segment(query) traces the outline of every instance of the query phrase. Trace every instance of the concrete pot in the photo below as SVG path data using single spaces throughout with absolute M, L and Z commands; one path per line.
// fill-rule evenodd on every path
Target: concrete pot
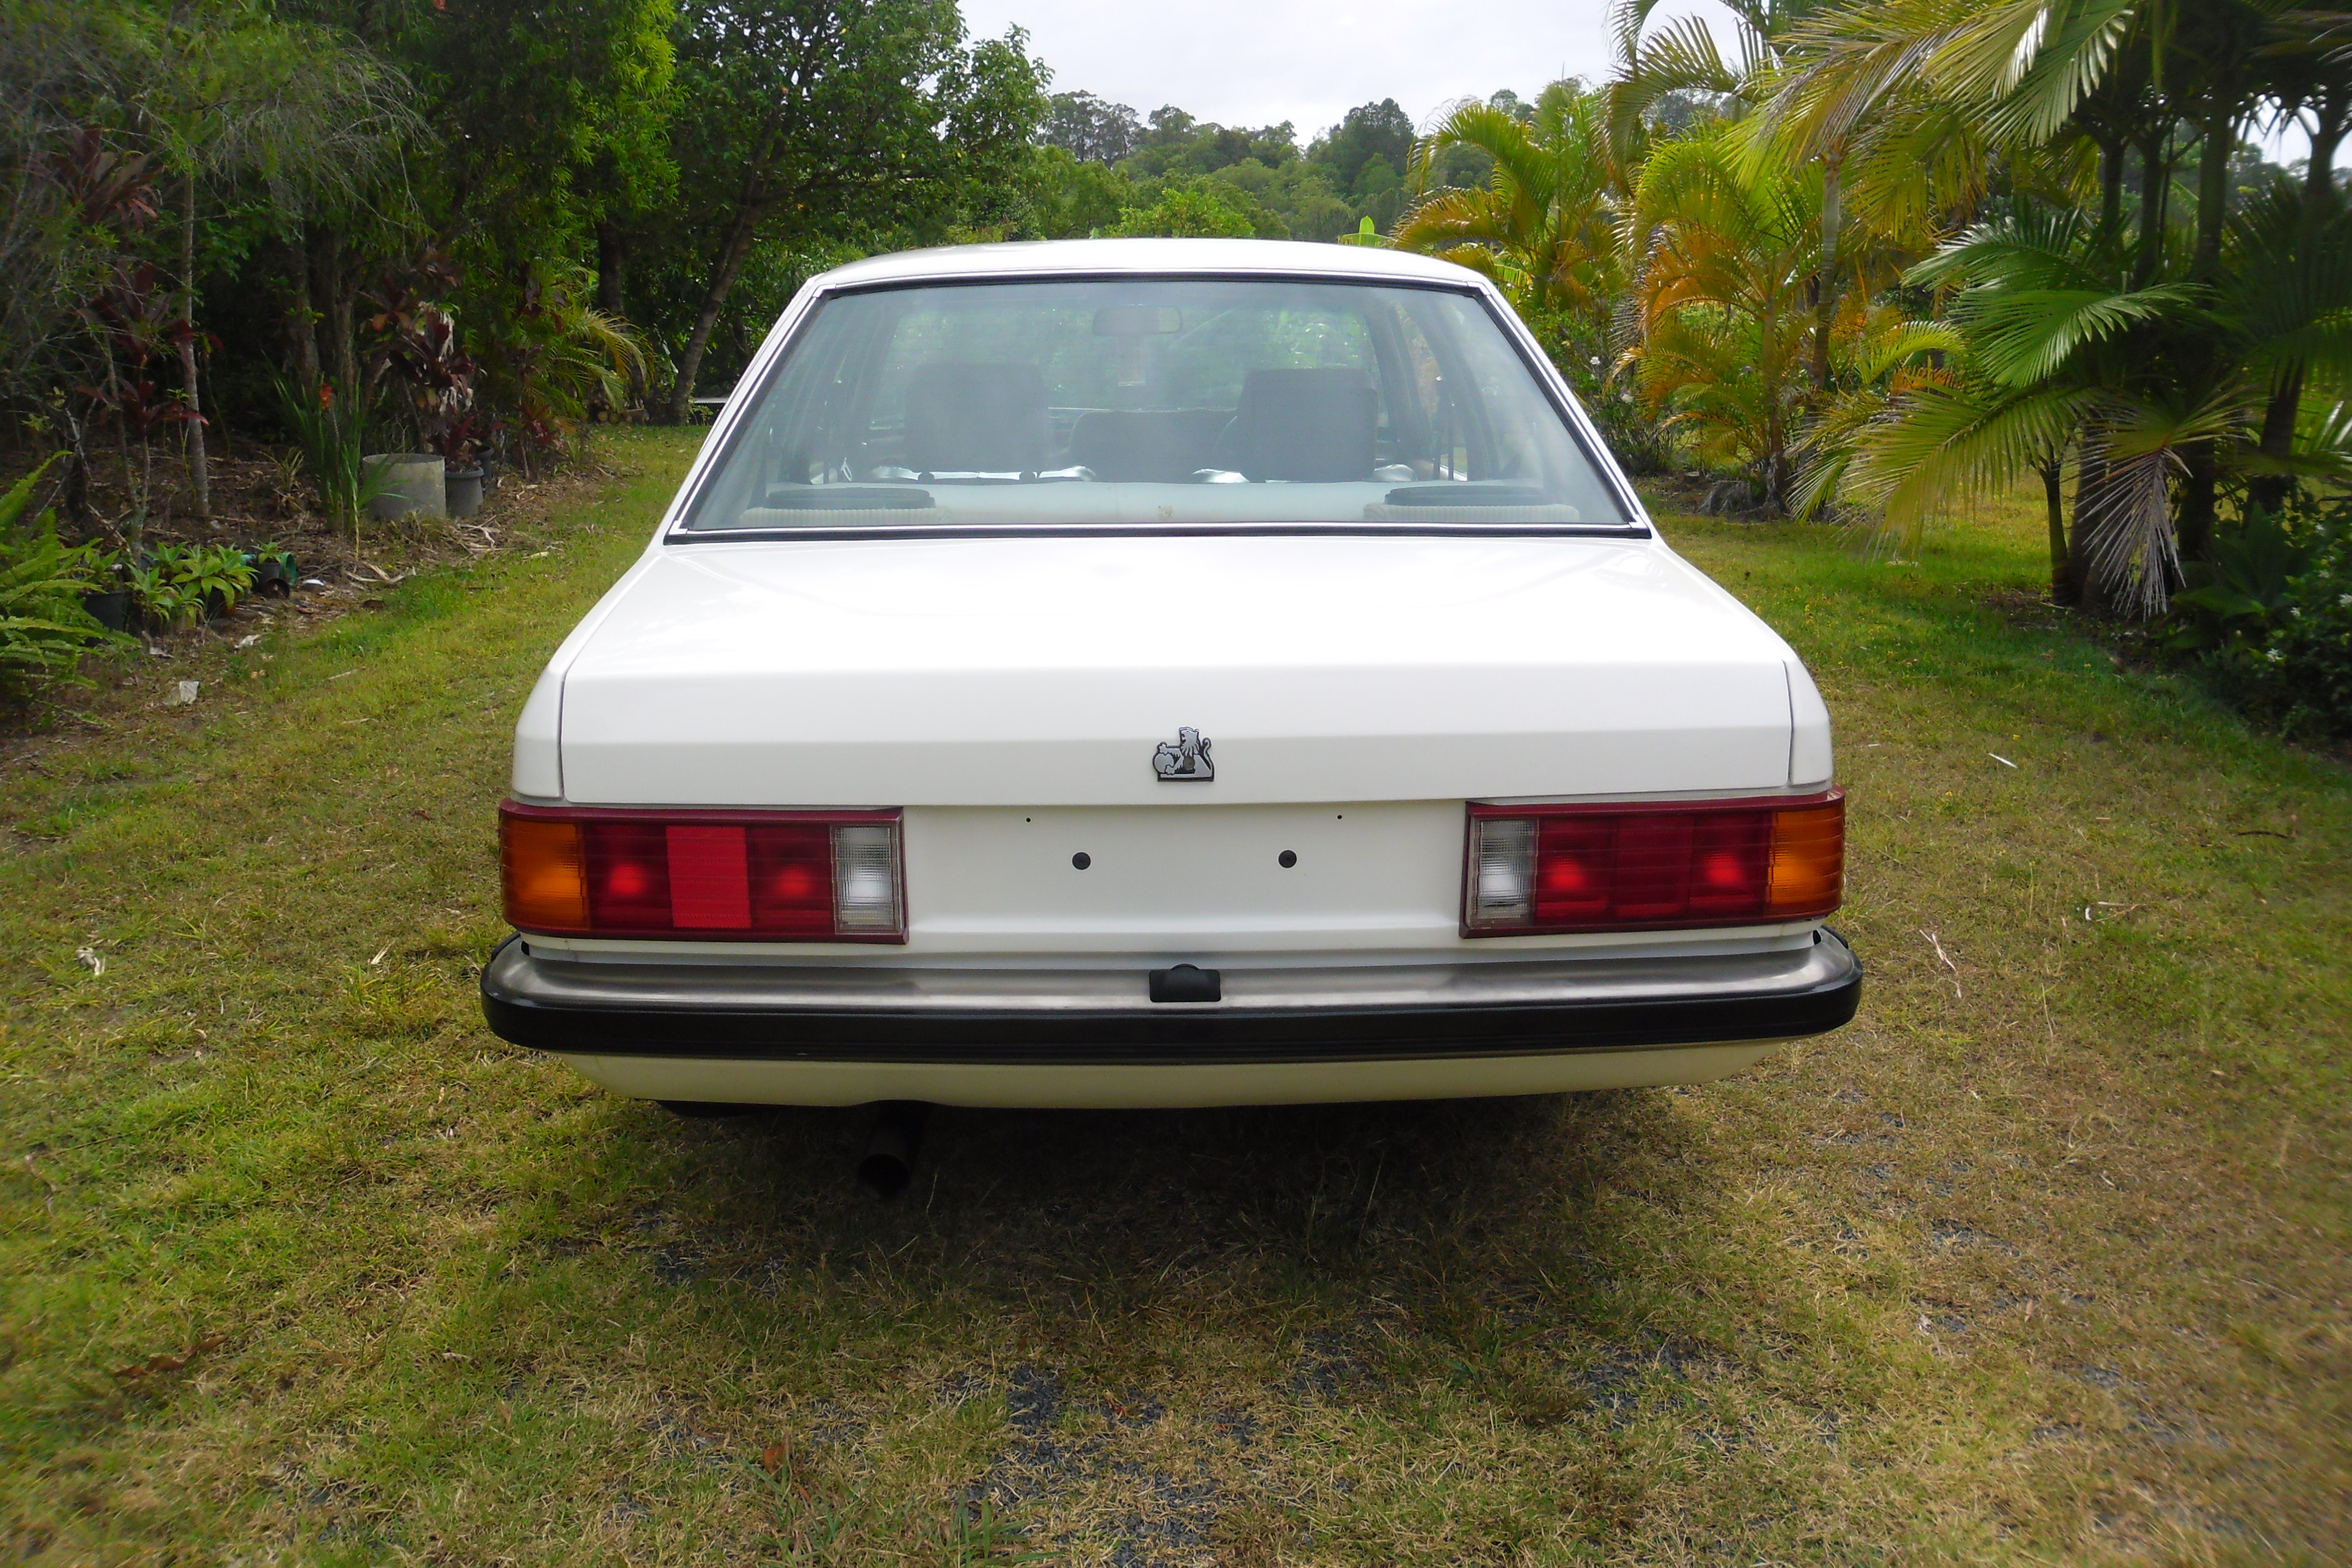
M 445 460 L 436 456 L 404 453 L 369 455 L 363 459 L 370 476 L 380 484 L 380 491 L 370 502 L 371 515 L 380 521 L 415 513 L 433 518 L 445 517 Z

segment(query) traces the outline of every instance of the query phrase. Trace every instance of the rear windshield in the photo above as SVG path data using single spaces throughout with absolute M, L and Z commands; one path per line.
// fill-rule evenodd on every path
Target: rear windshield
M 1626 526 L 1629 521 L 1573 433 L 1480 300 L 1468 292 L 1309 280 L 1045 280 L 902 288 L 829 297 L 803 325 L 691 507 L 684 526 L 694 532 L 794 529 L 1293 523 L 1405 526 L 1506 524 Z

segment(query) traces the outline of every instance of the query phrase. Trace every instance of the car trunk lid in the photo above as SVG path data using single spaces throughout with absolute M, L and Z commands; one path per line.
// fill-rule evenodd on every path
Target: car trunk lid
M 1480 539 L 1220 535 L 711 542 L 651 551 L 584 626 L 562 678 L 560 742 L 563 796 L 581 805 L 1185 805 L 1731 792 L 1780 788 L 1790 781 L 1790 652 L 1760 621 L 1669 551 L 1649 542 L 1553 537 Z M 1206 739 L 1207 777 L 1163 781 L 1153 759 L 1189 728 Z

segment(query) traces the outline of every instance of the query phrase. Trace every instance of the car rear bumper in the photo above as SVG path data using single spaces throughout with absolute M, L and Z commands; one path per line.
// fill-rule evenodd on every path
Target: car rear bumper
M 1255 1091 L 1182 1099 L 1181 1076 L 1227 1068 L 1281 1099 L 1387 1098 L 1418 1094 L 1537 1092 L 1540 1088 L 1692 1080 L 1736 1069 L 1778 1043 L 1837 1028 L 1855 1013 L 1862 966 L 1842 939 L 1825 930 L 1803 948 L 1686 957 L 1535 959 L 1434 964 L 1227 970 L 1220 1003 L 1152 1004 L 1143 971 L 617 963 L 555 958 L 512 938 L 496 952 L 481 977 L 486 1016 L 493 1031 L 515 1044 L 560 1055 L 623 1091 L 668 1098 L 756 1100 L 788 1091 L 801 1103 L 849 1102 L 849 1097 L 952 1099 L 962 1103 L 1221 1103 Z M 1073 1071 L 1127 1073 L 1140 1098 L 1067 1100 L 1044 1091 Z M 971 1074 L 995 1071 L 1005 1099 L 974 1087 Z M 932 1080 L 963 1086 L 952 1095 L 917 1092 Z M 660 1084 L 691 1078 L 694 1093 Z M 1661 1052 L 1646 1069 L 1634 1058 Z

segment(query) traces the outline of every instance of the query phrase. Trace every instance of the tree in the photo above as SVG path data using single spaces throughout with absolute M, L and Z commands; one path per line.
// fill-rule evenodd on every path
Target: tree
M 1802 355 L 1811 327 L 1809 292 L 1820 257 L 1822 191 L 1819 176 L 1783 166 L 1758 167 L 1743 157 L 1724 126 L 1657 145 L 1643 168 L 1624 231 L 1634 278 L 1632 300 L 1643 343 L 1626 355 L 1642 397 L 1674 427 L 1691 432 L 1704 453 L 1744 467 L 1764 510 L 1783 512 L 1791 494 L 1790 452 L 1808 387 Z
M 421 127 L 409 106 L 407 81 L 349 39 L 320 26 L 281 20 L 258 8 L 225 4 L 215 10 L 176 14 L 152 35 L 148 68 L 135 101 L 139 121 L 176 179 L 179 198 L 180 363 L 192 500 L 198 518 L 211 515 L 195 323 L 199 205 L 205 185 L 257 185 L 283 221 L 294 219 L 323 195 L 350 195 L 386 168 Z
M 2257 111 L 2305 113 L 2316 139 L 2339 134 L 2352 100 L 2352 54 L 2322 42 L 2331 25 L 2275 0 L 1895 0 L 1827 12 L 1795 28 L 1802 66 L 1783 74 L 1766 116 L 1780 121 L 1779 145 L 1800 152 L 1822 133 L 1850 138 L 1861 187 L 1874 193 L 1881 225 L 1904 209 L 1965 213 L 2006 183 L 2026 205 L 1968 233 L 1914 278 L 1960 287 L 1954 319 L 1971 330 L 1976 381 L 1898 401 L 1859 469 L 1900 507 L 1929 506 L 2039 468 L 2055 506 L 2058 453 L 2072 440 L 2079 457 L 2067 594 L 2080 589 L 2091 608 L 2154 615 L 2165 605 L 2176 561 L 2206 555 L 2224 493 L 2240 485 L 2256 504 L 2277 505 L 2291 479 L 2340 462 L 2341 426 L 2315 416 L 2315 393 L 2341 387 L 2325 302 L 2337 295 L 2340 196 L 2325 169 L 2297 191 L 2243 192 L 2233 180 L 2242 129 Z M 2063 396 L 2077 423 L 2020 436 Z
M 1449 108 L 1416 154 L 1415 174 L 1423 189 L 1435 184 L 1438 163 L 1454 147 L 1475 148 L 1491 165 L 1489 180 L 1480 187 L 1435 191 L 1412 208 L 1393 235 L 1397 247 L 1444 257 L 1496 279 L 1528 310 L 1569 308 L 1596 321 L 1605 321 L 1623 279 L 1618 264 L 1617 206 L 1611 188 L 1602 100 L 1575 82 L 1549 88 L 1527 119 L 1506 108 L 1472 100 Z
M 698 373 L 720 311 L 755 245 L 769 238 L 814 245 L 860 229 L 918 235 L 940 233 L 989 188 L 1013 189 L 1032 135 L 1045 115 L 1042 67 L 1025 56 L 1022 33 L 968 48 L 953 0 L 690 0 L 682 19 L 678 60 L 681 92 L 677 149 L 686 202 L 709 215 L 703 299 L 677 363 L 669 417 L 682 423 L 689 414 Z
M 1135 198 L 1134 184 L 1117 169 L 1099 163 L 1081 160 L 1061 145 L 1041 146 L 1024 175 L 1025 212 L 1016 226 L 1019 237 L 1034 238 L 1084 237 L 1116 225 Z
M 1203 179 L 1168 187 L 1149 207 L 1129 207 L 1108 232 L 1110 236 L 1249 238 L 1259 237 L 1258 223 L 1212 181 Z
M 1164 106 L 1151 114 L 1149 129 L 1140 136 L 1124 167 L 1136 177 L 1190 177 L 1219 172 L 1252 160 L 1270 169 L 1278 168 L 1298 157 L 1295 131 L 1289 121 L 1259 128 L 1234 127 L 1201 121 L 1172 106 Z
M 1045 145 L 1061 150 L 1081 162 L 1114 166 L 1132 155 L 1142 139 L 1142 125 L 1136 110 L 1127 105 L 1110 102 L 1087 91 L 1052 94 L 1042 134 Z
M 1402 171 L 1410 163 L 1417 137 L 1413 121 L 1391 98 L 1348 110 L 1341 123 L 1318 139 L 1307 153 L 1309 159 L 1328 165 L 1339 190 L 1354 192 L 1365 165 L 1376 157 L 1384 159 L 1391 171 Z

